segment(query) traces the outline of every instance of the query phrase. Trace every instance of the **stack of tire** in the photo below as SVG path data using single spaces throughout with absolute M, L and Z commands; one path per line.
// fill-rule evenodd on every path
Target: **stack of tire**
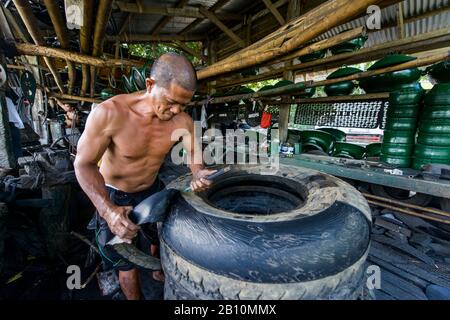
M 420 117 L 417 141 L 414 152 L 413 168 L 419 170 L 424 165 L 433 163 L 446 164 L 450 164 L 450 82 L 436 84 L 426 95 L 424 102 L 424 107 Z
M 391 92 L 389 98 L 389 105 L 387 113 L 386 123 L 381 150 L 380 161 L 395 167 L 406 168 L 410 167 L 415 143 L 416 128 L 420 106 L 423 95 L 423 89 L 420 87 L 416 89 L 412 88 L 399 90 Z

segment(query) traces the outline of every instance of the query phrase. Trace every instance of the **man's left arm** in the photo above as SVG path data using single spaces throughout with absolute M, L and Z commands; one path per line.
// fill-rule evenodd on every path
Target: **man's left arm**
M 193 176 L 190 186 L 193 191 L 196 192 L 202 191 L 208 188 L 212 183 L 211 181 L 207 180 L 207 177 L 218 170 L 213 170 L 205 169 L 203 162 L 201 143 L 201 141 L 196 141 L 194 133 L 194 124 L 192 118 L 186 115 L 186 126 L 187 131 L 186 135 L 182 137 L 183 146 L 186 151 L 190 154 L 190 160 L 189 164 L 188 164 Z

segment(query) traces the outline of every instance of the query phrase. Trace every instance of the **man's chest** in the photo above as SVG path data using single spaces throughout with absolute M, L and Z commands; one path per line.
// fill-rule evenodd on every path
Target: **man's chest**
M 172 125 L 168 124 L 165 126 L 158 125 L 152 126 L 132 126 L 123 130 L 114 137 L 113 138 L 113 144 L 115 153 L 123 157 L 131 159 L 137 159 L 152 156 L 150 157 L 162 158 L 169 152 L 171 148 L 177 141 L 172 141 L 174 140 L 172 136 L 174 129 Z

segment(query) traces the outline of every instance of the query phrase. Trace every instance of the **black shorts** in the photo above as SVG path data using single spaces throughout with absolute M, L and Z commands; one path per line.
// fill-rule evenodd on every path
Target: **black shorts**
M 136 266 L 122 257 L 110 246 L 106 245 L 114 236 L 105 220 L 96 212 L 93 218 L 89 224 L 88 228 L 93 229 L 95 228 L 95 241 L 100 253 L 103 263 L 103 271 L 114 269 L 122 271 L 128 271 L 137 267 Z M 164 183 L 157 178 L 152 186 L 146 190 L 134 193 L 129 193 L 106 186 L 109 196 L 113 203 L 119 206 L 130 206 L 134 207 L 151 195 L 164 189 L 165 187 Z M 133 243 L 141 250 L 148 253 L 150 248 L 142 248 L 142 244 L 145 242 L 157 245 L 159 244 L 156 222 L 152 224 L 146 224 L 141 226 L 141 229 Z

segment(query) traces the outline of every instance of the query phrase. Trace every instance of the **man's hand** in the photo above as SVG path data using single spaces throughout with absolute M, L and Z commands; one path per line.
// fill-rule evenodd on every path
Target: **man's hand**
M 118 236 L 126 242 L 131 243 L 133 238 L 136 237 L 137 233 L 140 228 L 131 221 L 128 217 L 129 214 L 133 208 L 129 206 L 124 207 L 116 206 L 112 210 L 108 210 L 103 216 L 107 223 L 112 233 Z
M 203 191 L 210 187 L 212 183 L 212 181 L 206 179 L 208 176 L 216 172 L 218 170 L 213 170 L 204 169 L 197 171 L 193 176 L 193 178 L 190 184 L 191 190 L 195 192 L 198 192 Z

